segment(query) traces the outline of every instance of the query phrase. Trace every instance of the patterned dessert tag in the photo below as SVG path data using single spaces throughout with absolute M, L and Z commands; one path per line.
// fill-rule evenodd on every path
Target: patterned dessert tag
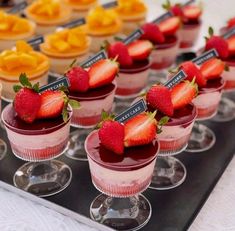
M 181 5 L 183 6 L 187 6 L 192 4 L 196 1 L 194 0 L 188 0 L 190 1 L 186 1 L 186 2 Z
M 143 35 L 143 31 L 144 30 L 138 29 L 135 31 L 129 36 L 123 40 L 123 43 L 127 45 L 141 37 L 142 33 Z
M 204 53 L 200 56 L 193 59 L 192 62 L 197 63 L 195 64 L 200 65 L 202 64 L 208 60 L 214 58 L 214 57 L 218 57 L 218 52 L 214 49 L 212 49 Z
M 114 2 L 110 2 L 108 3 L 102 4 L 103 8 L 107 8 L 106 9 L 108 8 L 112 8 L 118 6 L 118 5 L 117 1 L 112 1 Z
M 86 22 L 85 18 L 79 18 L 81 19 L 74 20 L 68 23 L 64 24 L 61 26 L 59 27 L 66 28 L 72 28 L 80 26 L 85 24 Z
M 86 61 L 80 65 L 81 67 L 85 68 L 89 67 L 93 64 L 100 60 L 105 59 L 107 58 L 107 54 L 106 53 L 104 50 L 102 50 L 95 55 L 90 58 Z
M 19 12 L 26 8 L 28 4 L 26 3 L 28 2 L 23 1 L 25 2 L 22 2 L 18 4 L 17 4 L 13 7 L 7 11 L 7 13 L 14 14 Z
M 39 49 L 39 45 L 44 42 L 44 40 L 43 36 L 39 36 L 39 37 L 34 38 L 27 41 L 28 44 L 32 46 L 35 50 L 38 50 Z
M 174 76 L 164 84 L 166 87 L 170 89 L 171 88 L 176 85 L 187 77 L 187 76 L 183 70 L 180 71 Z
M 235 26 L 234 26 L 226 32 L 222 37 L 225 39 L 227 39 L 235 35 Z
M 145 101 L 142 99 L 138 101 L 129 108 L 127 109 L 123 112 L 117 116 L 115 118 L 116 121 L 123 123 L 139 114 L 145 111 L 146 111 L 147 107 Z
M 63 77 L 47 85 L 40 87 L 39 92 L 42 92 L 48 90 L 56 90 L 62 87 L 64 87 L 68 88 L 70 85 L 69 80 L 65 77 Z
M 154 20 L 153 19 L 152 23 L 160 24 L 159 23 L 173 16 L 173 13 L 169 11 L 167 12 Z

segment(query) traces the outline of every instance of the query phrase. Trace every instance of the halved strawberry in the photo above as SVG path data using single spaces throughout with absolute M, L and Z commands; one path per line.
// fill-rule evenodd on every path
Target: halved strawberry
M 228 44 L 229 56 L 234 56 L 235 54 L 235 35 L 233 36 L 232 36 L 226 40 Z
M 179 109 L 184 107 L 188 104 L 192 102 L 192 100 L 196 97 L 197 93 L 197 84 L 194 83 L 194 79 L 192 82 L 190 82 L 186 80 L 186 81 L 180 83 L 172 88 L 171 93 L 171 98 L 174 110 L 175 109 Z
M 46 91 L 44 91 L 41 95 L 41 106 L 37 114 L 37 118 L 43 119 L 44 118 L 55 118 L 62 114 L 63 108 L 64 108 L 65 98 L 66 96 L 64 92 L 63 91 L 55 90 L 57 91 L 48 90 Z
M 228 45 L 227 41 L 223 38 L 219 36 L 215 36 L 212 28 L 210 26 L 209 29 L 209 38 L 206 38 L 206 44 L 205 49 L 206 51 L 214 48 L 215 49 L 216 49 L 218 53 L 220 58 L 224 59 L 228 57 L 229 54 Z
M 119 122 L 113 120 L 112 116 L 110 116 L 105 112 L 102 113 L 102 118 L 103 120 L 100 125 L 101 127 L 98 132 L 99 138 L 102 145 L 107 149 L 112 151 L 117 154 L 123 154 L 124 150 L 124 125 Z
M 147 59 L 151 52 L 153 48 L 153 46 L 151 42 L 147 40 L 137 40 L 131 43 L 127 46 L 129 54 L 132 58 L 134 60 L 143 60 Z
M 147 102 L 151 107 L 160 111 L 164 114 L 168 116 L 172 116 L 173 114 L 173 106 L 171 100 L 171 95 L 170 91 L 167 87 L 160 85 L 153 85 L 148 91 L 146 96 L 146 100 Z
M 107 44 L 108 57 L 115 59 L 113 58 L 117 57 L 117 63 L 118 61 L 121 67 L 126 67 L 132 65 L 133 62 L 131 56 L 129 55 L 127 47 L 123 42 L 119 41 L 112 44 Z
M 189 5 L 184 7 L 183 8 L 183 14 L 184 18 L 186 18 L 188 20 L 197 20 L 200 16 L 202 12 L 201 8 L 197 6 Z
M 102 59 L 95 63 L 91 66 L 88 72 L 89 74 L 89 84 L 90 88 L 95 88 L 103 86 L 108 84 L 112 82 L 116 76 L 118 72 L 118 63 L 109 59 Z
M 159 23 L 159 25 L 158 25 L 161 32 L 165 35 L 174 35 L 176 32 L 180 27 L 181 22 L 179 17 L 175 16 L 173 17 L 171 17 Z
M 215 58 L 214 58 L 205 62 L 201 65 L 200 70 L 202 74 L 206 79 L 210 79 L 219 78 L 223 72 L 225 68 L 225 64 L 222 60 Z
M 156 114 L 156 110 L 154 113 L 142 113 L 138 115 L 127 121 L 124 125 L 125 134 L 124 141 L 124 146 L 127 147 L 143 145 L 147 144 L 153 141 L 156 136 L 157 130 L 157 122 L 155 118 L 154 118 Z
M 142 34 L 141 39 L 149 40 L 154 43 L 163 43 L 165 40 L 165 38 L 163 34 L 160 30 L 158 26 L 154 23 L 147 23 L 142 26 L 142 30 L 144 31 L 143 36 Z
M 187 62 L 183 62 L 180 66 L 180 70 L 181 69 L 186 73 L 187 77 L 186 79 L 190 81 L 192 81 L 195 76 L 196 80 L 195 80 L 199 87 L 202 87 L 206 85 L 207 81 L 206 79 L 202 74 L 197 66 L 191 61 L 185 61 Z
M 230 19 L 229 19 L 227 23 L 227 27 L 229 28 L 233 28 L 231 27 L 235 26 L 235 17 L 234 17 Z

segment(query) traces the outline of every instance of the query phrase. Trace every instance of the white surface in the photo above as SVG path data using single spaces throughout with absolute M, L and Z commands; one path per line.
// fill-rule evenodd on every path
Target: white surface
M 93 231 L 94 229 L 84 225 L 70 218 L 38 204 L 38 203 L 30 201 L 8 191 L 4 189 L 0 188 L 0 231 L 55 231 Z M 192 231 L 231 231 L 235 230 L 235 192 L 234 188 L 235 176 L 235 159 L 233 159 L 223 176 L 211 194 L 208 200 L 193 223 L 189 230 Z M 207 34 L 208 25 L 213 25 L 216 30 L 222 26 L 223 26 L 227 19 L 235 15 L 235 0 L 204 0 L 204 9 L 203 22 L 204 26 L 201 32 L 201 36 L 195 48 L 196 49 L 204 43 L 203 36 Z M 163 1 L 157 0 L 148 1 L 150 13 L 149 19 L 156 18 L 151 15 L 160 15 L 163 11 L 159 8 Z

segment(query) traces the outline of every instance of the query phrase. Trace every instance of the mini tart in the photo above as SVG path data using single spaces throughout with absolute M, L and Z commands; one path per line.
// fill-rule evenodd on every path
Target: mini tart
M 20 39 L 27 39 L 31 38 L 35 34 L 35 30 L 36 26 L 34 22 L 28 20 L 15 15 L 8 14 L 2 11 L 0 11 L 0 51 L 1 51 L 12 48 L 15 44 L 16 41 Z
M 71 8 L 62 3 L 57 0 L 37 0 L 27 7 L 24 12 L 26 16 L 27 17 L 32 20 L 37 24 L 37 34 L 44 34 L 49 33 L 56 29 L 56 27 L 67 22 L 71 19 Z
M 89 53 L 88 52 L 91 44 L 91 40 L 85 33 L 82 28 L 78 27 L 71 29 L 65 29 L 46 36 L 45 37 L 45 42 L 42 44 L 40 44 L 40 50 L 46 55 L 47 55 L 50 60 L 51 64 L 50 70 L 58 73 L 63 74 L 75 58 L 79 64 L 84 61 L 88 58 Z
M 13 91 L 12 87 L 19 82 L 19 75 L 22 73 L 26 73 L 32 83 L 39 82 L 41 86 L 47 84 L 47 76 L 50 64 L 49 60 L 46 56 L 39 52 L 34 51 L 26 42 L 22 41 L 17 41 L 15 50 L 7 50 L 3 51 L 0 55 L 0 80 L 3 85 L 2 97 L 9 101 L 13 99 L 15 95 L 14 91 Z
M 100 6 L 97 6 L 88 13 L 87 19 L 86 30 L 88 34 L 88 35 L 92 36 L 92 38 L 91 51 L 95 52 L 99 51 L 102 44 L 105 40 L 106 40 L 111 43 L 115 40 L 114 39 L 113 37 L 119 33 L 121 31 L 122 27 L 122 23 L 115 10 L 111 9 L 105 9 Z

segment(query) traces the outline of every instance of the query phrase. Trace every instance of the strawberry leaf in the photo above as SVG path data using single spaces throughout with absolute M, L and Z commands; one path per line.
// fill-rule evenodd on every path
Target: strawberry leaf
M 33 90 L 38 93 L 39 93 L 39 82 L 37 82 L 37 83 L 33 85 Z
M 69 68 L 71 68 L 76 64 L 77 60 L 78 59 L 74 59 L 70 65 L 69 64 Z
M 114 40 L 117 41 L 123 41 L 123 38 L 122 38 L 118 36 L 114 36 Z
M 68 114 L 67 107 L 66 105 L 63 109 L 62 113 L 63 121 L 66 122 L 68 121 Z
M 165 117 L 162 117 L 158 123 L 158 125 L 162 126 L 168 123 L 169 119 L 169 117 L 167 116 L 163 116 Z
M 20 91 L 21 88 L 22 90 L 22 86 L 18 85 L 14 85 L 13 88 L 13 89 L 16 94 L 19 90 Z
M 69 99 L 69 102 L 68 102 L 73 109 L 79 109 L 80 107 L 80 103 L 76 100 Z
M 226 64 L 225 63 L 224 69 L 227 73 L 230 69 L 228 65 Z
M 32 89 L 32 85 L 29 81 L 29 80 L 26 75 L 25 73 L 21 73 L 19 79 L 19 80 L 22 85 L 22 86 L 27 87 Z
M 208 32 L 211 38 L 213 36 L 214 32 L 213 28 L 211 27 L 209 27 Z

